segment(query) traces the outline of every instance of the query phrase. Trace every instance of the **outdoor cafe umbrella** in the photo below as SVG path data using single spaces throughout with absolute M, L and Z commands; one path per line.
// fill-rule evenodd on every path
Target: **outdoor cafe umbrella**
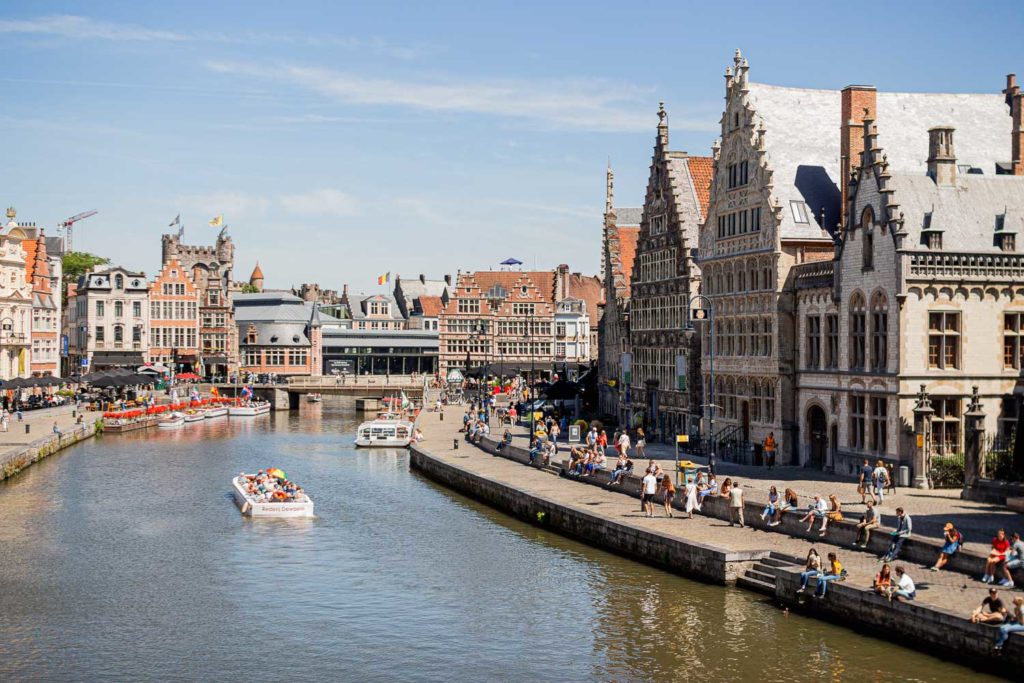
M 26 378 L 19 378 L 3 381 L 2 389 L 17 389 L 26 388 L 32 386 Z

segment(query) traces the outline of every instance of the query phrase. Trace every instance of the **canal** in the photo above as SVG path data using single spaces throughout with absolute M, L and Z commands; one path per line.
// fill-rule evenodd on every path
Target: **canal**
M 989 680 L 975 672 L 853 631 L 792 615 L 754 594 L 686 580 L 522 524 L 441 488 L 410 472 L 404 451 L 356 451 L 349 446 L 358 417 L 328 403 L 302 406 L 301 413 L 198 423 L 173 432 L 159 430 L 94 439 L 41 462 L 0 487 L 0 679 L 9 680 L 588 681 L 916 681 Z M 241 517 L 228 492 L 231 475 L 272 465 L 282 467 L 313 496 L 318 514 L 314 520 L 251 520 Z

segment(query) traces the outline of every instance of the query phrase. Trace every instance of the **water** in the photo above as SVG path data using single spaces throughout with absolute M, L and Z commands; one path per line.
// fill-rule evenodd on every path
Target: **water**
M 239 680 L 378 681 L 656 681 L 705 679 L 719 681 L 950 681 L 960 677 L 985 678 L 969 670 L 836 627 L 783 612 L 769 601 L 747 592 L 693 582 L 588 547 L 513 520 L 437 486 L 410 471 L 404 451 L 356 451 L 349 446 L 358 417 L 327 404 L 303 405 L 301 415 L 276 415 L 248 420 L 218 419 L 172 432 L 155 430 L 102 437 L 45 460 L 0 488 L 0 680 L 150 681 Z M 314 520 L 252 520 L 241 517 L 228 492 L 231 475 L 272 465 L 281 466 L 313 495 L 318 515 Z

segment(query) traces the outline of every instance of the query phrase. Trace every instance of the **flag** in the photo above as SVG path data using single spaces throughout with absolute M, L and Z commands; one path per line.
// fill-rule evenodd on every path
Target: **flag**
M 180 225 L 180 214 L 178 214 L 174 220 L 169 224 L 169 227 L 173 227 L 177 225 Z
M 183 224 L 179 226 L 178 234 L 178 236 L 177 234 L 179 240 L 183 238 L 184 230 L 184 226 Z
M 383 285 L 389 282 L 390 278 L 390 272 L 380 275 L 377 279 L 379 285 Z
M 212 227 L 219 227 L 223 225 L 223 213 L 209 220 L 209 225 Z

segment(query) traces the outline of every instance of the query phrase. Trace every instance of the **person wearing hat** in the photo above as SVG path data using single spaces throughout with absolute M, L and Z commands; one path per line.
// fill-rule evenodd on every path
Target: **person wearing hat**
M 940 571 L 959 550 L 962 546 L 963 540 L 962 534 L 956 530 L 954 526 L 951 522 L 947 522 L 944 527 L 944 544 L 941 549 L 940 554 L 935 564 L 930 570 L 936 572 Z
M 998 596 L 998 589 L 994 587 L 990 587 L 988 596 L 984 598 L 980 606 L 974 610 L 970 619 L 971 623 L 993 624 L 998 625 L 1006 621 L 1007 615 L 1007 610 L 1003 602 Z

